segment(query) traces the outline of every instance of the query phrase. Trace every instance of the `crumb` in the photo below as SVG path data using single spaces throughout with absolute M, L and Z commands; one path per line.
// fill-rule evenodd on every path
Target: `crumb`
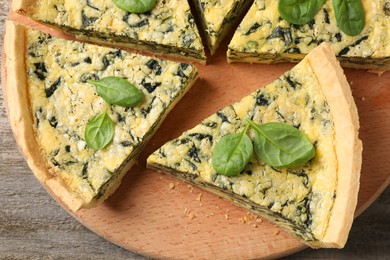
M 202 195 L 204 194 L 200 193 L 199 192 L 198 198 L 197 196 L 196 200 L 201 201 Z
M 257 221 L 255 222 L 262 223 L 263 220 L 260 218 L 259 218 L 255 220 Z
M 175 184 L 171 183 L 169 185 L 169 189 L 171 190 L 175 188 Z
M 202 206 L 202 203 L 199 203 L 199 206 Z
M 158 177 L 160 178 L 161 181 L 163 177 L 162 176 Z
M 213 213 L 208 214 L 211 216 L 212 216 L 216 215 Z
M 252 226 L 253 228 L 257 228 L 257 225 L 256 224 L 252 224 Z
M 278 230 L 277 229 L 274 233 L 275 236 L 279 234 L 281 232 Z
M 191 221 L 192 220 L 195 218 L 195 214 L 191 212 L 189 212 L 188 217 Z
M 244 223 L 244 222 L 243 218 L 239 218 L 238 221 Z
M 360 98 L 363 100 L 361 101 L 365 101 L 365 97 Z
M 225 219 L 228 220 L 229 220 L 229 215 L 227 214 L 225 214 Z
M 350 85 L 352 86 L 353 85 L 353 81 L 350 81 Z
M 189 212 L 187 208 L 185 208 L 184 212 L 187 214 Z

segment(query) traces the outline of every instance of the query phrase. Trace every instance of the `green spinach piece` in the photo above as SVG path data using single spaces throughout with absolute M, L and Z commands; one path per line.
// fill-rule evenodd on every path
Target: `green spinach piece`
M 333 0 L 333 4 L 337 25 L 344 33 L 350 36 L 355 36 L 360 34 L 364 28 L 365 24 L 365 13 L 362 4 L 360 0 Z
M 137 88 L 127 80 L 122 78 L 110 76 L 111 77 L 106 77 L 100 80 L 89 80 L 88 83 L 95 85 L 98 93 L 106 102 L 112 105 L 117 105 L 125 107 L 134 107 L 143 99 L 144 95 L 142 91 Z
M 314 17 L 319 11 L 324 4 L 324 0 L 278 0 L 278 10 L 280 16 L 291 24 L 302 25 L 306 24 L 311 21 Z
M 113 3 L 119 8 L 128 12 L 133 13 L 144 13 L 151 10 L 154 6 L 156 2 L 156 0 L 113 0 Z
M 115 127 L 113 122 L 107 113 L 107 111 L 105 111 L 93 117 L 87 124 L 85 128 L 85 140 L 88 146 L 93 149 L 98 150 L 103 148 L 113 139 Z
M 255 133 L 254 148 L 255 153 L 259 160 L 260 160 L 271 166 L 278 167 L 292 167 L 301 166 L 314 157 L 315 153 L 315 149 L 313 145 L 309 140 L 304 133 L 292 126 L 284 123 L 274 122 L 258 125 L 249 120 L 248 121 Z
M 246 133 L 249 127 L 248 123 L 245 128 L 241 133 L 233 134 L 229 134 L 224 136 L 220 140 L 215 146 L 213 150 L 212 159 L 212 164 L 215 171 L 220 174 L 227 176 L 232 176 L 237 175 L 243 171 L 248 163 L 250 158 L 253 153 L 253 145 L 251 140 Z

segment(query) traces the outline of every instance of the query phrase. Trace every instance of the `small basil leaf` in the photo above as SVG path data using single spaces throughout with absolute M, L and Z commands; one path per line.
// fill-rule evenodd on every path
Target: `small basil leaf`
M 104 148 L 112 139 L 114 135 L 115 126 L 111 119 L 108 115 L 106 111 L 93 117 L 87 124 L 85 130 L 85 139 L 88 146 L 96 150 Z
M 117 105 L 125 107 L 134 107 L 143 99 L 144 95 L 142 91 L 137 88 L 125 79 L 117 77 L 111 77 L 106 77 L 100 80 L 88 80 L 87 82 L 92 84 L 96 86 L 96 89 L 99 95 L 108 103 L 112 105 Z
M 314 17 L 319 11 L 324 4 L 324 0 L 278 0 L 278 7 L 279 15 L 285 20 L 292 24 L 301 25 L 306 24 L 311 21 Z
M 113 3 L 119 8 L 128 12 L 133 13 L 144 13 L 151 10 L 155 4 L 157 0 L 113 0 Z
M 337 25 L 344 33 L 350 36 L 355 36 L 360 34 L 364 28 L 365 24 L 365 13 L 362 4 L 360 0 L 333 0 L 333 4 Z
M 313 145 L 306 136 L 305 134 L 294 127 L 287 124 L 275 122 L 258 125 L 250 121 L 249 121 L 255 133 L 254 149 L 257 157 L 262 161 L 271 166 L 280 167 L 292 167 L 301 166 L 314 157 L 315 153 L 315 149 Z
M 240 133 L 234 134 L 229 134 L 224 136 L 220 140 L 215 146 L 213 150 L 212 159 L 212 164 L 215 171 L 220 174 L 228 176 L 232 176 L 237 175 L 244 170 L 249 161 L 250 158 L 253 153 L 253 145 L 251 140 L 246 133 L 248 129 L 249 125 L 247 125 L 244 131 Z

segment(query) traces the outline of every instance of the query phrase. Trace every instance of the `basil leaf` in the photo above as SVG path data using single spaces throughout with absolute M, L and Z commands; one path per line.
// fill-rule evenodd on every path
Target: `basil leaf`
M 301 166 L 314 157 L 315 153 L 315 149 L 313 145 L 306 136 L 305 134 L 294 127 L 287 124 L 275 122 L 258 125 L 249 120 L 250 124 L 254 130 L 255 134 L 254 148 L 256 156 L 262 161 L 271 166 L 280 167 L 292 167 Z
M 115 126 L 111 119 L 108 115 L 106 111 L 93 117 L 87 124 L 85 130 L 85 139 L 88 146 L 96 150 L 104 148 L 112 139 L 114 135 Z
M 344 33 L 350 36 L 355 36 L 360 34 L 364 28 L 365 24 L 365 13 L 362 4 L 360 0 L 333 0 L 333 4 L 337 25 Z
M 229 134 L 224 136 L 220 140 L 215 146 L 213 150 L 212 159 L 212 164 L 215 171 L 220 174 L 228 176 L 232 176 L 237 175 L 244 170 L 249 161 L 250 158 L 253 153 L 253 145 L 251 140 L 246 133 L 248 129 L 249 125 L 247 125 L 243 132 L 235 134 Z
M 113 3 L 119 8 L 128 12 L 133 13 L 144 13 L 151 10 L 155 4 L 157 0 L 113 0 Z
M 87 82 L 92 84 L 96 86 L 96 89 L 99 95 L 108 103 L 112 105 L 117 105 L 125 107 L 134 107 L 143 99 L 144 95 L 142 91 L 137 88 L 125 79 L 117 77 L 111 77 L 106 77 L 100 80 L 88 80 Z
M 292 24 L 301 25 L 306 24 L 311 21 L 314 17 L 319 11 L 324 4 L 324 0 L 278 0 L 278 7 L 279 15 L 285 20 Z

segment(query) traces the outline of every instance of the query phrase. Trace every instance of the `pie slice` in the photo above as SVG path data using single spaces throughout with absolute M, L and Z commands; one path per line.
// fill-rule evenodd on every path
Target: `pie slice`
M 248 0 L 224 0 L 220 1 L 206 0 L 192 0 L 194 6 L 199 16 L 202 28 L 205 33 L 205 38 L 211 54 L 214 54 L 218 47 L 220 43 L 233 26 L 237 23 L 239 19 L 243 16 L 245 11 L 247 11 L 250 5 L 254 1 Z
M 197 79 L 198 75 L 195 66 L 133 54 L 120 50 L 56 38 L 36 30 L 7 22 L 5 39 L 7 79 L 5 89 L 9 117 L 15 137 L 30 167 L 38 179 L 71 210 L 94 207 L 115 191 L 124 175 L 135 162 L 138 155 L 169 112 Z M 125 78 L 144 93 L 144 97 L 140 104 L 132 108 L 110 105 L 97 94 L 95 86 L 86 81 L 100 79 L 110 76 Z M 95 150 L 87 145 L 85 139 L 86 124 L 96 115 L 105 111 L 115 124 L 113 140 L 103 149 Z
M 149 53 L 155 55 L 159 53 L 163 56 L 202 63 L 207 62 L 200 36 L 187 1 L 175 0 L 158 0 L 152 10 L 143 14 L 130 13 L 116 7 L 111 0 L 91 0 L 87 1 L 63 0 L 16 0 L 13 4 L 13 10 L 26 15 L 37 21 L 62 29 L 80 39 L 103 44 L 129 48 L 135 50 Z
M 229 45 L 227 54 L 229 62 L 271 63 L 280 62 L 298 62 L 310 51 L 323 42 L 329 43 L 343 66 L 356 68 L 390 70 L 390 46 L 388 42 L 390 35 L 390 2 L 376 0 L 372 1 L 362 1 L 365 10 L 366 20 L 364 30 L 357 36 L 348 36 L 337 27 L 332 1 L 326 0 L 322 8 L 312 21 L 307 24 L 300 26 L 291 24 L 279 17 L 278 8 L 278 1 L 270 0 L 256 0 L 236 31 Z
M 314 50 L 292 69 L 270 84 L 254 92 L 240 101 L 224 108 L 207 118 L 194 128 L 185 132 L 179 137 L 165 144 L 147 159 L 148 167 L 165 172 L 196 185 L 250 210 L 272 221 L 285 229 L 311 247 L 344 247 L 353 219 L 357 200 L 361 163 L 362 144 L 358 137 L 359 120 L 357 110 L 348 83 L 338 62 L 328 45 L 324 43 Z M 272 167 L 257 160 L 253 155 L 245 170 L 240 175 L 229 177 L 216 173 L 212 165 L 212 152 L 215 145 L 222 137 L 228 134 L 241 132 L 245 127 L 246 119 L 250 119 L 256 123 L 283 122 L 293 126 L 304 132 L 315 147 L 316 153 L 315 157 L 303 166 L 294 168 Z

